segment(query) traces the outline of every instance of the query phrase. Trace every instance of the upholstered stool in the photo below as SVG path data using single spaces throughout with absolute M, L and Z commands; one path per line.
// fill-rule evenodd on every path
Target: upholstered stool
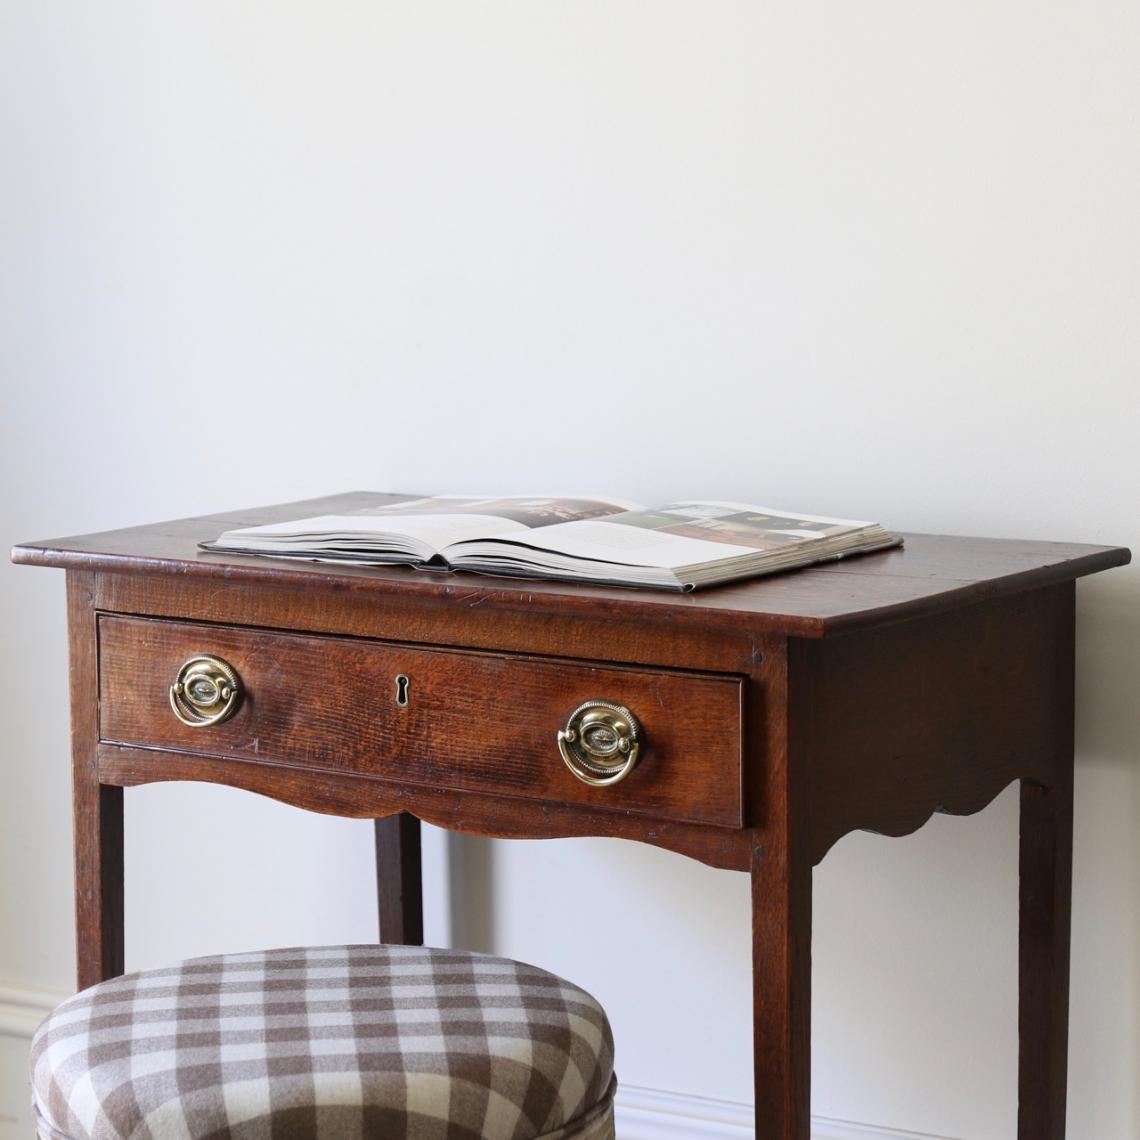
M 39 1136 L 47 1140 L 296 1140 L 362 1138 L 381 1140 L 613 1140 L 613 1037 L 603 1009 L 589 994 L 551 973 L 518 962 L 466 952 L 391 946 L 339 946 L 281 950 L 193 959 L 177 967 L 134 973 L 93 986 L 61 1004 L 38 1029 L 32 1045 L 33 1098 Z

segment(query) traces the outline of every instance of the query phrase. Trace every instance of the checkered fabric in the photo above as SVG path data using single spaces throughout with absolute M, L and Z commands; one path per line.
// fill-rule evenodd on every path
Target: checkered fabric
M 172 968 L 134 973 L 96 985 L 65 1001 L 40 1025 L 32 1044 L 33 1101 L 39 1135 L 44 1140 L 343 1140 L 354 1137 L 435 1140 L 613 1140 L 613 1041 L 604 1011 L 589 994 L 551 973 L 515 961 L 458 951 L 387 946 L 341 946 L 280 950 L 194 959 Z

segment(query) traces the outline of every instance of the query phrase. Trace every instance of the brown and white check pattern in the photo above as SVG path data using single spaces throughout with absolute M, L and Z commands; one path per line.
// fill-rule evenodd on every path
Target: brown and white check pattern
M 604 1011 L 591 996 L 565 980 L 530 965 L 468 952 L 388 946 L 341 946 L 281 950 L 193 959 L 176 967 L 130 974 L 92 987 L 61 1004 L 38 1029 L 32 1044 L 33 1104 L 43 1140 L 346 1140 L 351 1137 L 426 1140 L 613 1140 L 613 1040 Z

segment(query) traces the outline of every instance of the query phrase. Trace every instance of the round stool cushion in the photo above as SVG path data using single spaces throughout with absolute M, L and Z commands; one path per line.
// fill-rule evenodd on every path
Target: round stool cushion
M 440 1140 L 613 1140 L 613 1040 L 605 1012 L 588 993 L 551 973 L 511 960 L 452 950 L 367 945 L 277 950 L 194 959 L 172 968 L 134 973 L 93 986 L 61 1004 L 39 1027 L 32 1044 L 33 1100 L 40 1136 L 48 1140 L 222 1140 L 341 1140 L 352 1137 Z

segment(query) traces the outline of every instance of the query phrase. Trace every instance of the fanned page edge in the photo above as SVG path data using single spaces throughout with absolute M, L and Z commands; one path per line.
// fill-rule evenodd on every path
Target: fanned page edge
M 660 507 L 640 508 L 612 496 L 579 498 L 526 495 L 489 498 L 443 494 L 369 508 L 232 529 L 198 547 L 212 552 L 350 565 L 403 565 L 426 570 L 460 570 L 492 576 L 689 591 L 795 569 L 899 546 L 902 541 L 874 523 L 782 511 L 728 501 L 677 500 Z M 611 510 L 549 522 L 521 521 L 586 504 Z M 470 509 L 511 507 L 515 518 Z M 785 544 L 765 541 L 769 533 L 798 536 Z M 775 520 L 803 521 L 804 528 L 772 526 Z M 465 537 L 442 543 L 438 540 L 456 532 L 447 524 L 453 523 Z M 454 502 L 469 508 L 454 514 L 445 509 Z M 384 530 L 365 529 L 365 522 L 385 523 Z M 436 508 L 418 513 L 414 507 L 429 502 Z M 633 514 L 637 521 L 620 521 Z
M 804 557 L 787 562 L 764 565 L 760 554 L 754 551 L 708 562 L 672 567 L 657 567 L 587 558 L 508 540 L 488 540 L 468 545 L 501 546 L 505 557 L 495 560 L 488 551 L 450 562 L 454 570 L 494 577 L 600 584 L 638 588 L 657 588 L 691 592 L 725 584 L 785 573 L 898 547 L 904 543 L 902 537 L 883 531 L 884 538 L 872 544 L 841 550 L 802 549 Z M 526 550 L 549 556 L 541 560 L 510 559 L 507 552 Z
M 614 497 L 583 497 L 526 495 L 489 497 L 445 495 L 427 496 L 380 505 L 230 529 L 213 540 L 198 543 L 199 548 L 215 552 L 322 558 L 331 554 L 342 560 L 351 557 L 408 564 L 435 559 L 449 548 L 466 541 L 486 540 L 572 521 L 583 521 L 626 513 L 637 505 Z M 379 553 L 394 553 L 398 558 L 373 559 Z

